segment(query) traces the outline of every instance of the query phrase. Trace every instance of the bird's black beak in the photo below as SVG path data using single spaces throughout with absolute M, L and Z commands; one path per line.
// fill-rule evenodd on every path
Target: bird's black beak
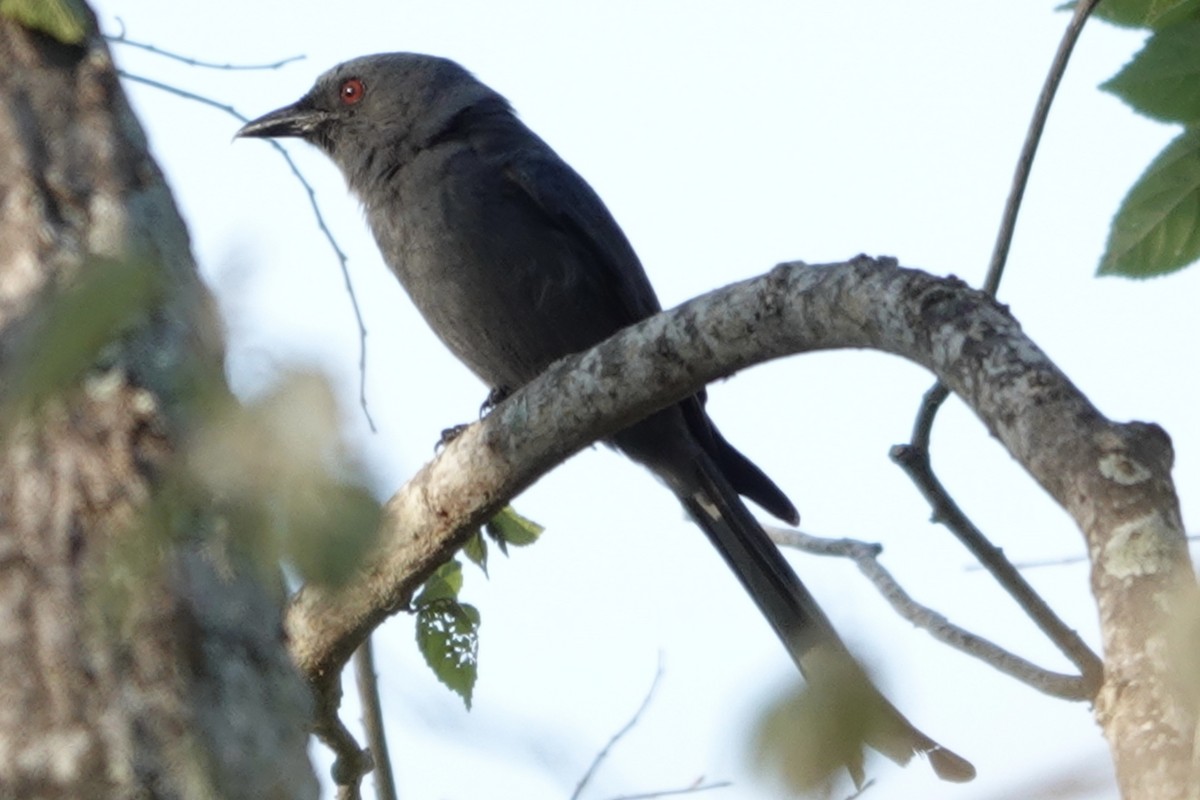
M 275 110 L 247 123 L 236 133 L 235 137 L 273 138 L 280 137 L 297 137 L 309 139 L 329 117 L 327 112 L 314 108 L 306 97 L 291 105 Z

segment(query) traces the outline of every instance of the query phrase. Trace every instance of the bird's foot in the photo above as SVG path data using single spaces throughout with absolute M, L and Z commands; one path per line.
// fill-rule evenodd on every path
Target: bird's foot
M 439 441 L 435 445 L 435 453 L 440 451 L 460 436 L 469 426 L 468 424 L 458 424 L 442 430 Z
M 511 390 L 502 386 L 492 387 L 481 406 L 479 412 L 480 418 L 484 417 L 488 414 L 511 394 Z

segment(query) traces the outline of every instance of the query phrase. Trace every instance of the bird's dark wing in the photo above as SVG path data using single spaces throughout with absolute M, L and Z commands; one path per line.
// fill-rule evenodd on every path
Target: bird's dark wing
M 590 287 L 597 291 L 594 301 L 604 304 L 603 312 L 621 320 L 619 328 L 647 318 L 661 310 L 657 297 L 633 248 L 610 212 L 590 185 L 538 138 L 529 133 L 535 140 L 509 153 L 503 172 L 518 195 L 528 200 L 549 225 L 563 232 L 579 247 L 578 262 L 592 271 Z
M 586 263 L 594 272 L 594 300 L 608 314 L 624 316 L 628 325 L 657 313 L 661 307 L 642 266 L 631 245 L 595 191 L 539 139 L 536 147 L 523 147 L 507 162 L 505 174 L 536 207 L 548 223 L 566 232 L 572 241 L 589 252 L 580 254 L 580 263 Z M 688 428 L 737 491 L 753 500 L 773 515 L 792 524 L 799 520 L 795 507 L 781 490 L 755 465 L 722 437 L 705 412 L 706 394 L 702 391 L 681 403 Z
M 590 312 L 608 324 L 608 330 L 591 329 L 603 338 L 662 309 L 633 247 L 595 191 L 546 144 L 525 129 L 520 146 L 497 148 L 503 155 L 502 173 L 510 185 L 512 201 L 528 203 L 532 213 L 536 213 L 549 228 L 558 230 L 575 251 L 573 262 L 584 270 Z M 779 518 L 793 524 L 799 521 L 796 509 L 786 496 L 766 475 L 723 438 L 704 411 L 705 395 L 703 391 L 681 402 L 681 408 L 692 435 L 723 472 L 734 488 Z M 576 320 L 579 331 L 589 327 L 584 320 Z M 578 344 L 591 347 L 599 339 Z

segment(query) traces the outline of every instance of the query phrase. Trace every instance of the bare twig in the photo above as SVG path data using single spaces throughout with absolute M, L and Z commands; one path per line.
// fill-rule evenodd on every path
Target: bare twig
M 307 194 L 319 227 L 334 250 L 351 303 L 359 334 L 359 403 L 371 431 L 376 432 L 376 427 L 368 407 L 366 392 L 366 340 L 368 333 L 353 287 L 349 271 L 347 258 L 337 243 L 321 214 L 314 189 L 305 179 L 295 163 L 285 149 L 277 141 L 269 140 L 271 145 L 277 149 L 283 156 L 290 169 L 301 183 Z
M 1079 554 L 1045 559 L 1014 562 L 1013 566 L 1020 570 L 1025 570 L 1075 565 L 1086 562 L 1090 559 L 1084 552 Z M 987 569 L 983 564 L 974 563 L 966 565 L 965 570 L 969 572 Z M 1190 542 L 1200 541 L 1200 534 L 1189 534 L 1186 539 Z
M 359 332 L 359 404 L 372 432 L 377 430 L 369 409 L 366 396 L 366 339 L 368 333 L 348 268 L 348 260 L 327 224 L 318 204 L 315 191 L 303 175 L 286 149 L 274 139 L 264 140 L 280 153 L 293 174 L 305 189 L 318 226 L 333 250 L 337 259 Z M 232 106 L 199 94 L 149 78 L 119 69 L 118 74 L 125 79 L 143 84 L 220 110 L 244 123 L 249 121 L 248 117 L 240 113 Z
M 234 117 L 243 122 L 248 122 L 249 118 L 237 111 L 233 106 L 196 93 L 127 71 L 118 69 L 117 74 L 122 78 L 146 85 L 220 110 Z
M 768 531 L 776 543 L 816 555 L 833 556 L 851 559 L 899 615 L 914 625 L 925 630 L 938 640 L 985 662 L 999 670 L 1049 695 L 1072 700 L 1090 699 L 1094 690 L 1082 678 L 1046 670 L 951 622 L 939 613 L 915 601 L 877 559 L 882 551 L 881 545 L 850 539 L 831 539 L 816 537 L 791 529 L 769 527 Z
M 579 781 L 572 795 L 570 800 L 578 800 L 590 780 L 612 749 L 638 722 L 649 705 L 663 674 L 663 666 L 661 653 L 653 680 L 646 694 L 638 708 L 624 726 L 617 731 L 597 754 L 584 774 Z
M 367 637 L 357 650 L 355 656 L 356 679 L 363 713 L 363 720 L 368 746 L 375 769 L 374 774 L 377 800 L 396 800 L 397 796 L 386 738 L 377 679 L 375 672 L 371 637 Z
M 1006 203 L 983 290 L 992 295 L 997 293 L 1014 233 L 1017 217 L 1036 153 L 1055 94 L 1063 76 L 1071 54 L 1086 20 L 1100 0 L 1079 0 L 1075 6 L 1073 14 L 1061 41 L 1041 91 L 1017 162 L 1009 196 Z
M 149 52 L 159 56 L 197 67 L 224 70 L 274 70 L 303 59 L 305 55 L 294 55 L 275 62 L 260 64 L 246 64 L 216 63 L 197 59 L 160 48 L 152 44 L 129 39 L 126 35 L 123 23 L 118 17 L 118 22 L 121 26 L 121 32 L 116 35 L 105 35 L 104 37 L 108 42 L 129 46 Z
M 621 795 L 610 800 L 647 800 L 664 797 L 698 793 L 715 789 L 728 788 L 734 785 L 729 780 L 710 783 L 698 782 L 690 786 L 678 789 L 656 791 L 629 795 Z
M 1019 570 L 1024 570 L 1073 565 L 1088 561 L 1088 556 L 1082 553 L 1077 555 L 1048 559 L 1013 562 L 1012 566 Z M 963 569 L 968 572 L 982 571 L 988 569 L 986 565 L 979 563 L 969 563 Z

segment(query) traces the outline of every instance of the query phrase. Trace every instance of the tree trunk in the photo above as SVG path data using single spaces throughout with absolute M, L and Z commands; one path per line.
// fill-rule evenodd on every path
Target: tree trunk
M 220 350 L 208 298 L 197 277 L 184 225 L 120 88 L 109 53 L 89 14 L 84 42 L 70 46 L 0 16 L 0 620 L 0 798 L 305 798 L 318 794 L 306 749 L 311 700 L 285 653 L 280 616 L 282 593 L 272 571 L 248 567 L 214 532 L 228 530 L 206 504 L 181 491 L 171 495 L 186 434 L 198 424 L 197 384 L 220 387 Z M 96 319 L 127 302 L 129 292 L 144 294 L 106 341 L 80 342 L 74 332 L 97 330 Z M 85 293 L 86 285 L 110 287 Z

